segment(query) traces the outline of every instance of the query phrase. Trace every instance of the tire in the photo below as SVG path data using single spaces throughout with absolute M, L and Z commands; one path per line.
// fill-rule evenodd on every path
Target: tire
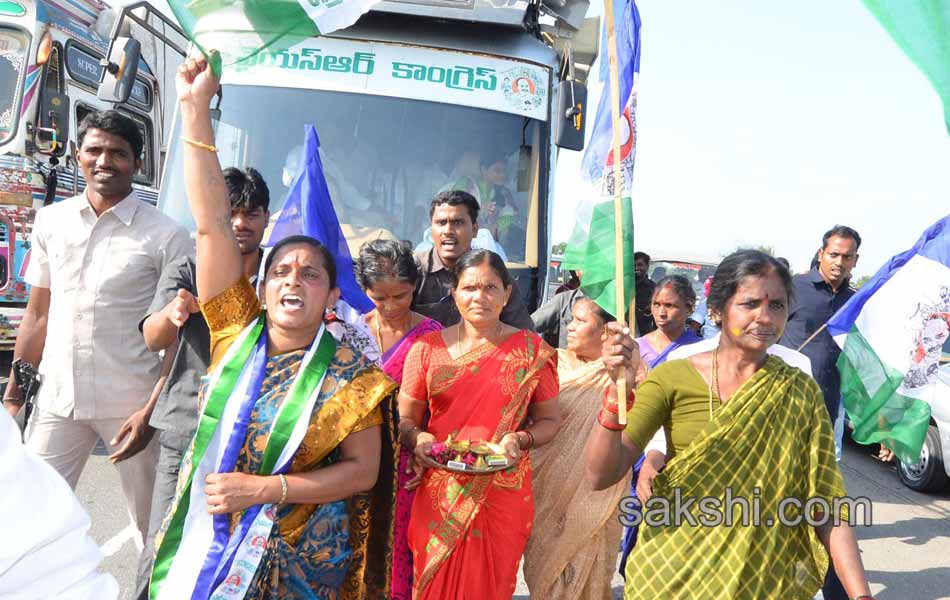
M 897 470 L 900 479 L 904 485 L 916 491 L 923 492 L 939 491 L 945 488 L 949 480 L 944 465 L 938 427 L 930 425 L 925 438 L 925 442 L 921 452 L 921 460 L 916 464 L 908 465 L 898 460 Z

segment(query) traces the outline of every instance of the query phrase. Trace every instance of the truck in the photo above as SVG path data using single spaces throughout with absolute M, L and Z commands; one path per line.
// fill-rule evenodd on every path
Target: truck
M 269 50 L 252 51 L 254 36 L 234 32 L 248 28 L 246 22 L 216 23 L 228 36 L 226 42 L 249 48 L 246 58 L 223 68 L 221 94 L 214 104 L 216 144 L 222 166 L 253 167 L 262 174 L 270 189 L 272 216 L 278 213 L 300 165 L 306 125 L 314 125 L 319 135 L 321 157 L 332 200 L 353 255 L 364 241 L 380 238 L 404 240 L 420 251 L 430 245 L 429 205 L 436 192 L 459 188 L 471 192 L 481 204 L 479 242 L 502 253 L 530 307 L 543 299 L 549 252 L 549 229 L 554 203 L 553 175 L 559 148 L 581 149 L 583 142 L 587 74 L 598 50 L 599 19 L 586 19 L 587 0 L 540 0 L 499 2 L 486 0 L 381 1 L 349 28 Z M 182 145 L 175 116 L 157 203 L 161 210 L 194 230 L 182 181 Z M 116 36 L 114 45 L 127 42 Z
M 9 373 L 18 326 L 28 300 L 29 288 L 23 278 L 30 259 L 30 234 L 37 209 L 79 193 L 86 187 L 75 159 L 77 127 L 87 112 L 115 108 L 132 118 L 141 130 L 145 143 L 142 169 L 135 174 L 133 186 L 142 200 L 157 203 L 163 141 L 162 84 L 146 60 L 140 60 L 126 100 L 117 104 L 97 97 L 110 37 L 109 26 L 115 12 L 98 0 L 0 0 L 0 376 Z

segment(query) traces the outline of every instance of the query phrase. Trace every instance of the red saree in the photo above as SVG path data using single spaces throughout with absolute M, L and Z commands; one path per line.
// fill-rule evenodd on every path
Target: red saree
M 418 600 L 510 599 L 515 591 L 518 566 L 531 530 L 534 513 L 530 460 L 525 456 L 514 468 L 491 475 L 478 476 L 460 475 L 437 469 L 428 470 L 415 496 L 409 527 L 409 545 L 413 555 L 414 577 L 413 597 Z M 400 393 L 416 401 L 426 402 L 431 413 L 428 429 L 439 441 L 452 434 L 455 439 L 480 439 L 498 442 L 504 433 L 517 430 L 527 417 L 529 403 L 554 399 L 558 392 L 556 353 L 534 333 L 519 330 L 496 347 L 488 343 L 455 360 L 450 357 L 440 331 L 420 337 L 407 356 Z

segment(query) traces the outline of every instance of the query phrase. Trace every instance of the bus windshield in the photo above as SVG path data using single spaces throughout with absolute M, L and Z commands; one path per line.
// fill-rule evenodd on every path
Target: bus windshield
M 272 221 L 277 216 L 301 163 L 306 124 L 314 124 L 320 138 L 320 154 L 333 203 L 354 256 L 362 242 L 382 237 L 405 240 L 419 250 L 430 247 L 429 210 L 432 197 L 442 190 L 461 189 L 473 194 L 480 203 L 479 232 L 475 245 L 499 251 L 509 263 L 536 266 L 537 246 L 539 149 L 542 143 L 542 122 L 522 116 L 435 102 L 343 92 L 242 85 L 224 85 L 220 120 L 216 125 L 216 142 L 222 167 L 253 167 L 261 172 L 270 189 Z M 179 135 L 173 135 L 159 205 L 164 212 L 193 227 L 182 185 Z

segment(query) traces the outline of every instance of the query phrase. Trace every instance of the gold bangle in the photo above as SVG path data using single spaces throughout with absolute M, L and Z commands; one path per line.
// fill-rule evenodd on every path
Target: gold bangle
M 278 475 L 281 485 L 281 497 L 277 504 L 281 504 L 285 503 L 288 491 L 288 486 L 286 478 L 284 474 L 280 474 Z
M 199 148 L 213 152 L 217 154 L 218 150 L 216 146 L 206 144 L 202 142 L 187 138 L 181 137 L 180 139 L 185 143 L 193 146 Z

